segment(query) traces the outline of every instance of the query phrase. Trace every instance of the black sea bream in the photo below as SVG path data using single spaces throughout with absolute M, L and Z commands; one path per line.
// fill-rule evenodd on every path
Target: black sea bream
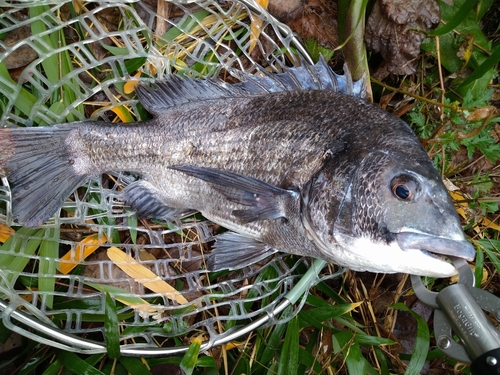
M 29 227 L 41 225 L 55 212 L 75 189 L 90 177 L 107 172 L 127 171 L 139 175 L 141 179 L 123 189 L 123 200 L 142 217 L 172 220 L 181 212 L 197 209 L 207 218 L 231 230 L 219 236 L 209 262 L 210 269 L 237 268 L 262 259 L 277 251 L 319 258 L 357 270 L 389 273 L 398 272 L 439 277 L 456 274 L 455 268 L 444 258 L 448 255 L 473 260 L 474 248 L 466 241 L 450 196 L 417 137 L 405 122 L 360 98 L 360 85 L 350 81 L 349 76 L 336 76 L 324 62 L 288 69 L 284 74 L 259 77 L 244 76 L 247 82 L 231 85 L 215 80 L 200 80 L 171 76 L 150 86 L 140 85 L 135 88 L 142 105 L 155 117 L 145 122 L 120 125 L 89 121 L 38 128 L 0 128 L 0 173 L 7 176 L 12 192 L 13 218 Z

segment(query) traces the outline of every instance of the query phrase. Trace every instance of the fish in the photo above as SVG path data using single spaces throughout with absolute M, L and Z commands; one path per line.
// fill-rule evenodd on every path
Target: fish
M 447 277 L 458 273 L 449 258 L 474 259 L 474 247 L 467 241 L 449 193 L 419 140 L 408 124 L 364 99 L 363 81 L 353 82 L 348 71 L 339 76 L 322 59 L 316 64 L 303 63 L 280 73 L 240 74 L 242 82 L 229 84 L 217 79 L 199 79 L 170 75 L 164 79 L 137 85 L 135 89 L 140 102 L 153 117 L 140 123 L 116 124 L 90 120 L 44 127 L 0 128 L 0 174 L 7 177 L 11 189 L 13 221 L 28 227 L 40 226 L 50 218 L 76 189 L 91 177 L 110 172 L 126 172 L 138 175 L 139 179 L 121 190 L 121 199 L 141 217 L 173 221 L 183 212 L 195 210 L 229 231 L 218 235 L 207 265 L 209 270 L 238 269 L 263 260 L 278 252 L 318 258 L 353 270 L 387 273 L 399 272 L 432 277 Z

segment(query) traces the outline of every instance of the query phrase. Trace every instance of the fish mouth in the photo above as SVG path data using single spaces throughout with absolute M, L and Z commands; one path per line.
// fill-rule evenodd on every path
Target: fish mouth
M 396 234 L 396 237 L 398 244 L 402 250 L 419 250 L 427 252 L 433 255 L 442 256 L 450 256 L 464 259 L 468 261 L 473 261 L 475 256 L 475 250 L 472 244 L 465 240 L 453 240 L 420 233 L 408 232 L 401 232 Z

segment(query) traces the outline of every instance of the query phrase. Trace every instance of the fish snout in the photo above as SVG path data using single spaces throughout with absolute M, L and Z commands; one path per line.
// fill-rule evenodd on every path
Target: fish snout
M 446 256 L 451 256 L 464 259 L 468 261 L 473 261 L 475 257 L 475 250 L 472 244 L 465 240 L 454 240 L 420 233 L 408 232 L 401 232 L 396 234 L 398 244 L 402 250 L 421 250 L 432 254 Z

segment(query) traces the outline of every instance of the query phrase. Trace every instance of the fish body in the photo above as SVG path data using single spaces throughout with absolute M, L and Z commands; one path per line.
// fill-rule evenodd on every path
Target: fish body
M 29 226 L 40 225 L 52 215 L 72 192 L 89 177 L 112 171 L 125 171 L 138 174 L 141 178 L 122 191 L 123 198 L 140 216 L 170 220 L 189 209 L 198 210 L 207 218 L 233 231 L 219 236 L 209 263 L 211 269 L 237 268 L 264 258 L 277 251 L 320 258 L 352 269 L 379 272 L 403 272 L 431 276 L 450 276 L 457 272 L 452 265 L 434 254 L 472 259 L 475 251 L 465 239 L 453 204 L 440 178 L 419 141 L 408 125 L 398 118 L 354 95 L 356 84 L 337 76 L 322 61 L 316 65 L 289 69 L 284 75 L 252 78 L 242 84 L 228 85 L 221 82 L 173 77 L 150 86 L 138 86 L 136 90 L 143 105 L 155 117 L 140 123 L 120 125 L 88 121 L 42 128 L 0 129 L 0 173 L 7 175 L 11 186 L 14 219 Z

